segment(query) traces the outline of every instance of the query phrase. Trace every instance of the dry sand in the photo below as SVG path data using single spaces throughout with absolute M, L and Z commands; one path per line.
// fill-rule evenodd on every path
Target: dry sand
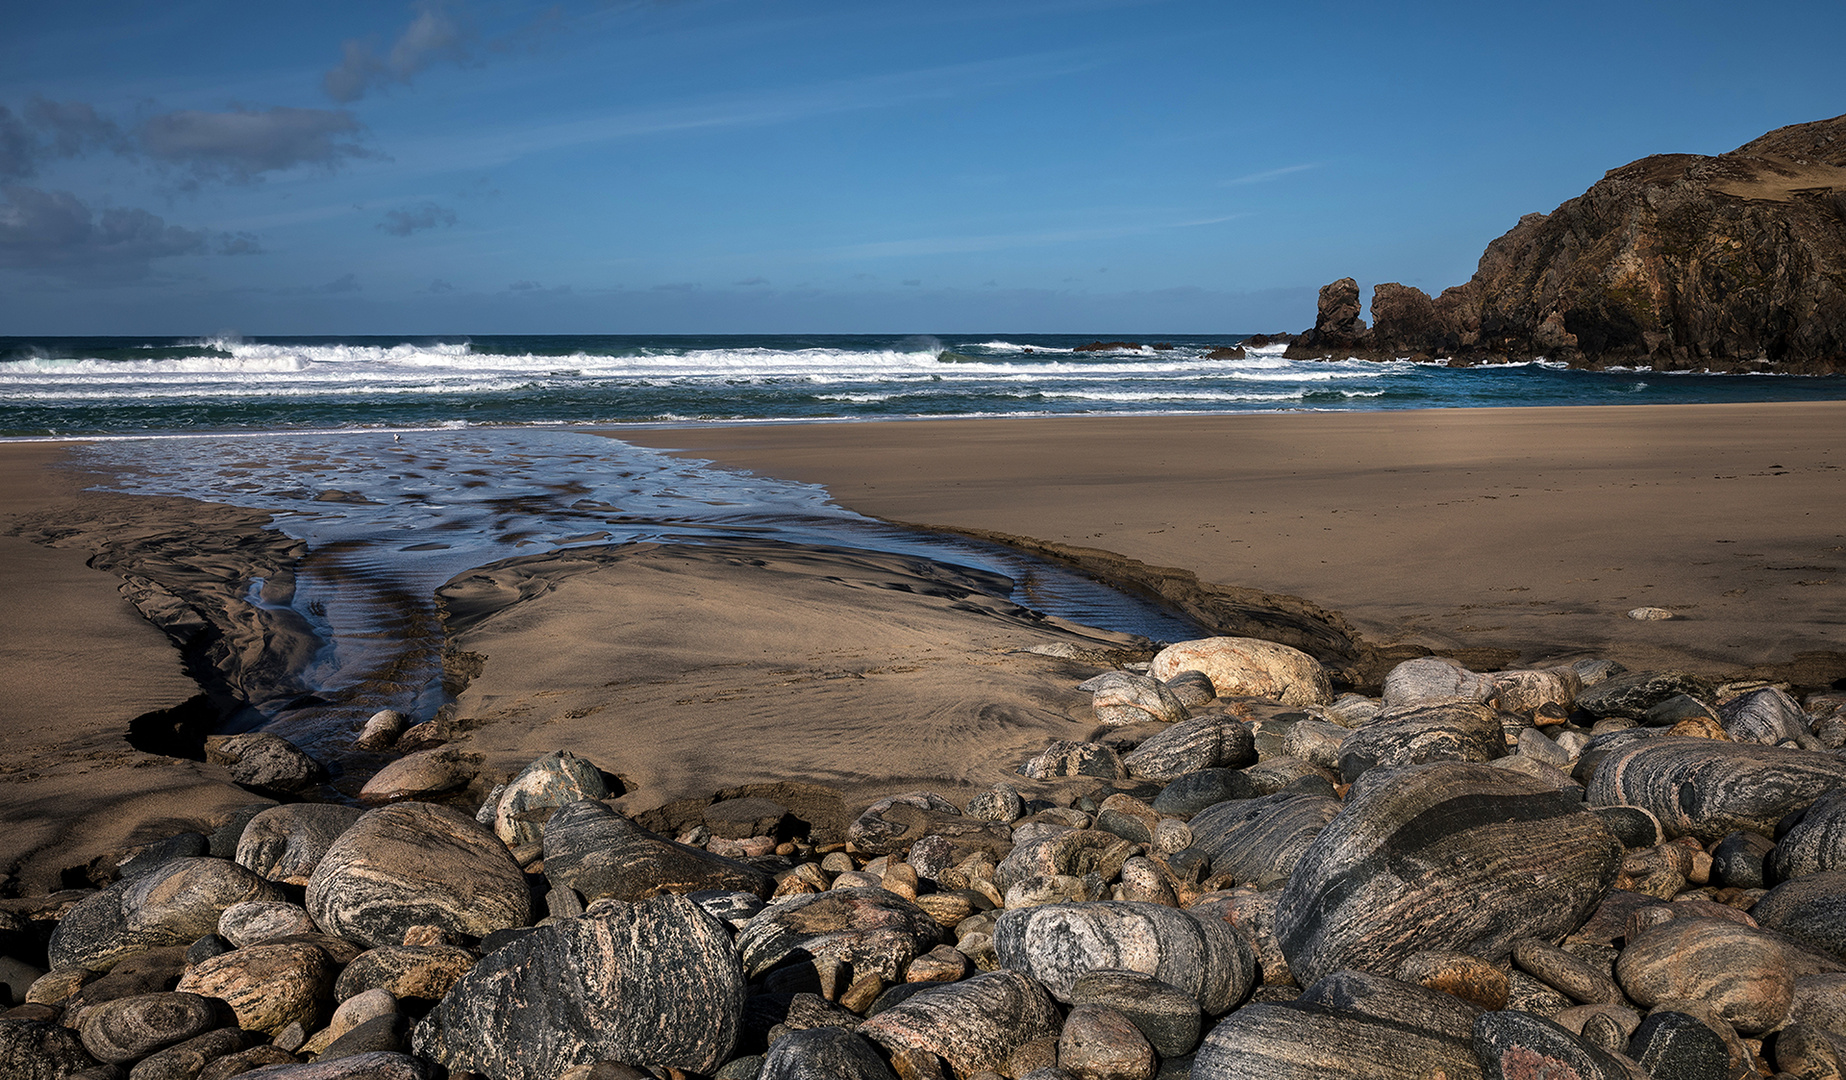
M 1203 581 L 1297 595 L 1341 613 L 1374 643 L 1467 650 L 1526 661 L 1600 653 L 1636 666 L 1777 670 L 1811 686 L 1845 676 L 1846 403 L 1165 418 L 1025 419 L 622 430 L 621 437 L 781 477 L 826 484 L 847 507 L 891 520 L 1024 537 L 1195 571 Z M 1086 697 L 1071 688 L 1094 667 L 1015 651 L 1040 641 L 1112 642 L 1039 620 L 979 593 L 952 571 L 900 558 L 809 548 L 741 544 L 693 549 L 647 545 L 511 560 L 457 580 L 446 589 L 457 647 L 482 659 L 459 703 L 460 743 L 485 756 L 490 780 L 552 749 L 570 748 L 625 779 L 630 813 L 737 785 L 787 780 L 826 783 L 852 802 L 920 786 L 961 794 L 999 779 L 1051 739 L 1092 735 Z M 183 703 L 196 692 L 169 644 L 117 593 L 118 577 L 86 566 L 91 551 L 159 550 L 137 564 L 208 596 L 235 593 L 252 573 L 274 574 L 279 548 L 256 515 L 177 500 L 79 494 L 46 445 L 0 445 L 0 534 L 23 521 L 71 523 L 55 549 L 0 535 L 0 669 L 9 693 L 0 696 L 0 866 L 17 890 L 44 890 L 93 857 L 193 827 L 251 799 L 216 766 L 134 750 L 125 737 L 134 718 Z M 1635 622 L 1622 614 L 1642 604 L 1673 609 L 1679 619 Z
M 1714 672 L 1769 665 L 1812 685 L 1846 676 L 1846 402 L 1824 402 L 1137 418 L 1053 418 L 704 427 L 615 432 L 632 443 L 677 449 L 731 467 L 825 485 L 843 506 L 889 520 L 1034 538 L 1192 571 L 1204 580 L 1297 596 L 1342 613 L 1373 642 L 1507 653 L 1528 664 L 1563 656 L 1608 655 L 1635 667 L 1686 665 Z M 1671 621 L 1638 623 L 1624 614 L 1643 605 L 1671 610 Z

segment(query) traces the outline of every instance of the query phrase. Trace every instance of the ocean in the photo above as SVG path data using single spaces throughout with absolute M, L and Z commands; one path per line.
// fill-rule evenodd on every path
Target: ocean
M 1118 336 L 1142 347 L 1081 351 L 1092 336 L 995 334 L 960 335 L 670 336 L 514 336 L 266 338 L 0 338 L 0 438 L 138 436 L 178 433 L 787 420 L 877 420 L 907 417 L 1251 412 L 1833 399 L 1846 397 L 1846 378 L 1669 374 L 1640 370 L 1586 372 L 1544 362 L 1455 369 L 1436 363 L 1287 360 L 1278 345 L 1254 350 L 1242 359 L 1213 359 L 1212 350 L 1235 345 L 1244 336 Z
M 631 424 L 897 420 L 909 417 L 1168 414 L 1846 399 L 1846 379 L 1576 371 L 1544 362 L 1464 370 L 1412 362 L 1288 361 L 1278 345 L 1249 350 L 1242 359 L 1211 356 L 1241 336 L 1128 337 L 1140 345 L 1088 350 L 1092 336 L 979 334 L 956 336 L 560 337 L 214 339 L 0 338 L 0 439 L 86 439 L 72 456 L 118 491 L 194 498 L 269 511 L 275 528 L 308 544 L 292 604 L 326 643 L 308 669 L 294 674 L 319 703 L 309 710 L 273 707 L 238 723 L 270 726 L 311 747 L 338 747 L 374 708 L 394 707 L 424 718 L 443 704 L 433 590 L 455 575 L 500 559 L 584 545 L 648 542 L 703 544 L 738 538 L 877 550 L 968 567 L 1010 580 L 1012 601 L 1053 618 L 1159 642 L 1201 636 L 1201 628 L 1152 601 L 1001 546 L 878 522 L 839 506 L 823 488 L 723 469 L 593 434 Z M 406 683 L 379 672 L 421 672 Z M 253 605 L 264 583 L 248 583 Z

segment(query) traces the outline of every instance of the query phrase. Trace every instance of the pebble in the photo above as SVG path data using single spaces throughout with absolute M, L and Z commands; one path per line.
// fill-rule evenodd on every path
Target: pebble
M 1155 1070 L 1155 1051 L 1130 1019 L 1112 1008 L 1095 1004 L 1073 1004 L 1059 1034 L 1057 1050 L 1058 1067 L 1081 1080 L 1152 1080 Z

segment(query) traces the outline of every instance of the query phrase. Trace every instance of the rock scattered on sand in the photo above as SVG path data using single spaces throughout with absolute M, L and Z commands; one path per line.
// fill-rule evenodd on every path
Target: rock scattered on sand
M 1388 674 L 1382 697 L 1331 696 L 1324 672 L 1260 641 L 1213 639 L 1164 652 L 1175 671 L 1107 672 L 1085 684 L 1098 705 L 1094 738 L 1061 740 L 960 793 L 903 789 L 819 830 L 790 808 L 791 786 L 730 791 L 673 820 L 674 841 L 620 814 L 601 770 L 568 752 L 546 755 L 498 786 L 477 818 L 429 801 L 441 787 L 401 788 L 390 806 L 261 805 L 123 853 L 97 866 L 125 876 L 102 890 L 0 901 L 0 971 L 22 1003 L 0 1018 L 0 1076 L 200 1080 L 268 1066 L 279 1080 L 428 1080 L 465 1073 L 488 1080 L 607 1080 L 666 1075 L 735 1078 L 1354 1078 L 1388 1075 L 1642 1077 L 1835 1076 L 1846 1013 L 1846 761 L 1829 743 L 1841 702 L 1680 672 L 1622 672 L 1607 663 L 1479 673 L 1445 659 L 1412 659 Z M 459 762 L 479 786 L 464 742 L 404 763 Z

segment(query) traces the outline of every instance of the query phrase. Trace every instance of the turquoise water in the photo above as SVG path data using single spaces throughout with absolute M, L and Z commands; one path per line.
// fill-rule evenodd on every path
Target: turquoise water
M 1241 341 L 1242 335 L 1168 337 L 1119 335 L 1144 347 L 1078 352 L 1090 336 L 977 334 L 715 337 L 568 336 L 399 338 L 0 338 L 0 437 L 660 422 L 1078 414 L 1195 413 L 1846 399 L 1846 378 L 1589 372 L 1543 363 L 1460 369 L 1429 363 L 1286 360 L 1277 346 L 1254 350 L 1244 359 L 1211 359 L 1211 350 Z

